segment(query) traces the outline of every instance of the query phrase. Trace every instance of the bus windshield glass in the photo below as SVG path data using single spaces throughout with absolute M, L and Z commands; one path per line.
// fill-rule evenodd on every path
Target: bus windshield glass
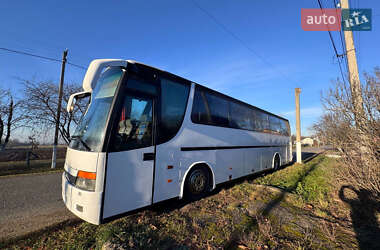
M 123 72 L 120 67 L 109 67 L 100 76 L 92 93 L 90 106 L 80 121 L 70 141 L 69 147 L 73 149 L 85 151 L 100 152 L 102 148 L 105 132 L 107 119 L 110 111 L 111 106 L 118 84 Z

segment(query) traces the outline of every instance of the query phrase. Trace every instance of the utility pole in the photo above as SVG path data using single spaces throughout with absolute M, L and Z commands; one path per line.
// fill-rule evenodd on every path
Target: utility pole
M 58 102 L 57 109 L 57 113 L 55 131 L 54 143 L 53 147 L 52 160 L 51 168 L 53 169 L 56 168 L 56 159 L 57 151 L 58 137 L 59 127 L 61 108 L 62 96 L 64 79 L 65 67 L 65 66 L 67 59 L 68 50 L 67 49 L 63 52 L 62 61 L 61 72 L 59 89 Z
M 295 93 L 296 111 L 296 153 L 297 163 L 302 163 L 301 152 L 301 133 L 300 116 L 300 107 L 299 96 L 301 92 L 301 89 L 299 88 L 295 88 Z
M 356 127 L 361 129 L 365 122 L 363 119 L 364 117 L 364 112 L 362 95 L 362 91 L 359 77 L 358 68 L 354 43 L 352 31 L 344 31 L 345 42 L 346 46 L 346 54 L 348 63 L 349 79 L 352 98 Z M 349 9 L 349 5 L 348 0 L 341 0 L 341 9 Z

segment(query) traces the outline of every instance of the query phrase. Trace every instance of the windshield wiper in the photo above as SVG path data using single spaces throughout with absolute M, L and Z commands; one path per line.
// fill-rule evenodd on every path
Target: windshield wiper
M 92 151 L 91 149 L 87 144 L 87 143 L 82 140 L 81 136 L 77 135 L 73 135 L 75 136 L 71 136 L 71 139 L 78 139 L 82 144 L 88 151 Z

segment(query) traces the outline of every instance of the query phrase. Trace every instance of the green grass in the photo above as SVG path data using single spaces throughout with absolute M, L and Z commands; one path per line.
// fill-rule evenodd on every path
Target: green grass
M 38 249 L 101 249 L 106 242 L 116 247 L 120 246 L 126 249 L 201 249 L 214 248 L 236 249 L 240 246 L 246 246 L 252 249 L 279 248 L 286 249 L 331 248 L 337 243 L 327 240 L 320 231 L 320 226 L 293 202 L 299 198 L 308 202 L 321 201 L 327 197 L 329 190 L 329 177 L 334 162 L 327 158 L 320 156 L 303 165 L 293 165 L 268 175 L 228 187 L 209 197 L 178 207 L 178 203 L 172 203 L 166 204 L 162 207 L 144 211 L 119 219 L 107 224 L 95 226 L 85 222 L 72 226 L 65 226 L 40 235 L 20 240 L 9 245 L 0 245 L 0 247 L 6 247 L 16 249 L 30 247 Z M 269 187 L 254 184 L 261 184 L 279 187 L 286 191 L 283 191 Z M 265 215 L 261 212 L 267 209 L 271 211 Z M 293 198 L 289 199 L 284 193 L 289 193 Z M 308 227 L 303 228 L 298 222 Z
M 62 170 L 64 165 L 65 159 L 57 159 L 57 162 L 56 169 L 51 169 L 51 160 L 50 159 L 46 160 L 31 160 L 30 162 L 30 166 L 28 167 L 27 168 L 26 161 L 16 161 L 0 162 L 0 176 L 12 175 L 21 174 L 35 173 L 46 172 L 54 171 L 58 170 Z
M 297 194 L 306 202 L 311 202 L 322 201 L 326 199 L 331 187 L 331 177 L 333 173 L 333 169 L 331 166 L 334 160 L 323 156 L 320 156 L 305 164 L 295 164 L 282 170 L 266 176 L 256 179 L 254 183 L 268 185 L 280 188 L 292 193 Z

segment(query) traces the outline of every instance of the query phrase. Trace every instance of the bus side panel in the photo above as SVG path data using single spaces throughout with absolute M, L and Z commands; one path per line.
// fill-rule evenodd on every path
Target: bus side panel
M 215 170 L 217 173 L 218 178 L 218 182 L 229 181 L 227 180 L 238 178 L 244 175 L 244 150 L 226 149 L 221 150 L 215 150 L 204 152 L 210 154 L 215 154 Z
M 264 147 L 259 149 L 260 150 L 261 162 L 261 170 L 265 170 L 270 168 L 272 167 L 272 163 L 274 151 L 273 148 L 270 148 Z
M 182 164 L 182 153 L 177 145 L 171 141 L 157 146 L 156 151 L 155 174 L 153 196 L 153 203 L 165 200 L 179 196 L 180 184 L 181 186 L 180 177 L 182 171 L 183 173 Z
M 288 156 L 287 158 L 288 153 L 287 153 L 289 141 L 289 137 L 285 136 L 272 136 L 271 143 L 273 145 L 280 145 L 280 146 L 272 148 L 272 155 L 270 161 L 271 161 L 270 166 L 271 167 L 273 167 L 273 156 L 277 153 L 279 154 L 280 160 L 280 164 L 282 165 L 288 162 Z
M 291 158 L 289 147 L 289 137 L 284 136 L 281 140 L 280 142 L 283 146 L 279 148 L 278 152 L 280 153 L 281 165 L 285 165 L 285 164 L 289 163 L 289 162 Z
M 261 161 L 260 154 L 260 149 L 252 148 L 250 149 L 246 149 L 244 153 L 245 153 L 244 157 L 245 167 L 245 175 L 248 175 L 261 170 L 261 164 L 260 159 Z
M 286 145 L 286 146 L 279 148 L 281 163 L 280 161 L 281 165 L 282 165 L 286 163 L 287 161 L 287 157 L 286 153 L 287 149 L 287 144 L 285 141 L 284 145 Z

